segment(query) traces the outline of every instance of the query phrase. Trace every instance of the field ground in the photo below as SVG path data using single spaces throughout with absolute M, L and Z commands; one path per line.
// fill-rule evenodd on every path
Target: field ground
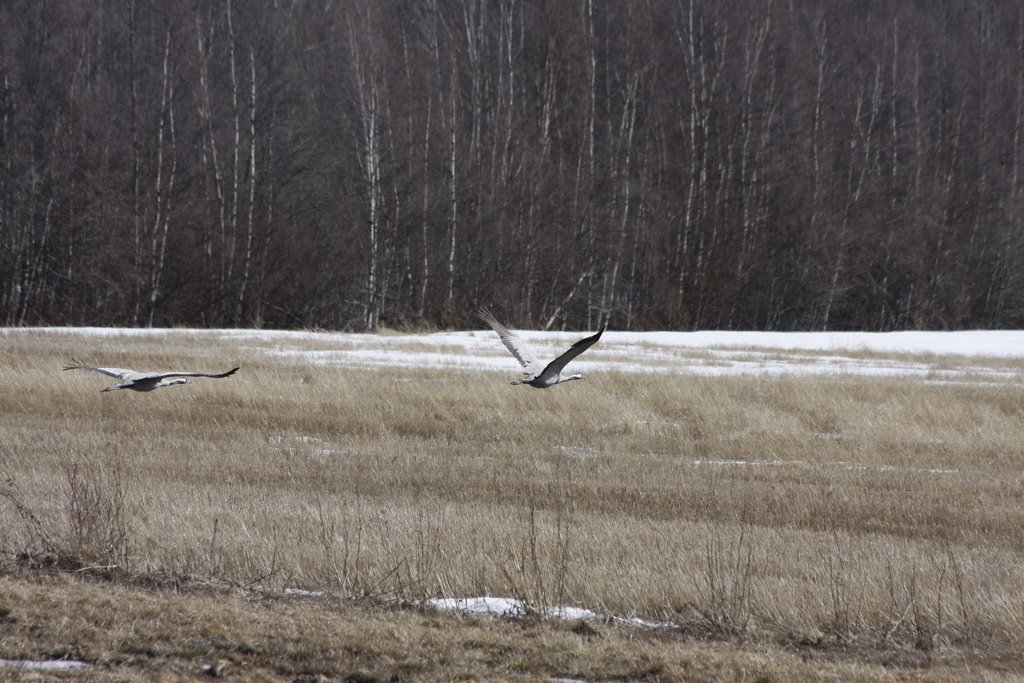
M 218 677 L 252 680 L 993 680 L 1024 676 L 1024 578 L 1023 563 L 1024 352 L 1019 337 L 969 338 L 970 355 L 943 353 L 943 347 L 773 346 L 769 338 L 686 346 L 679 336 L 610 334 L 577 363 L 589 380 L 544 391 L 508 386 L 517 369 L 492 334 L 348 335 L 230 331 L 2 330 L 0 340 L 0 490 L 0 661 L 76 660 L 85 667 L 44 671 L 0 665 L 0 679 L 167 680 Z M 227 380 L 202 379 L 150 393 L 98 392 L 115 381 L 95 373 L 59 370 L 74 355 L 94 364 L 149 369 L 242 370 Z M 518 601 L 526 615 L 510 617 L 439 612 L 428 599 L 498 596 Z M 579 334 L 523 335 L 552 356 Z M 568 608 L 591 610 L 586 619 L 550 616 Z
M 161 586 L 118 579 L 99 580 L 63 574 L 58 576 L 0 577 L 0 648 L 7 659 L 39 661 L 65 657 L 88 663 L 88 667 L 47 675 L 56 680 L 129 681 L 208 680 L 212 677 L 252 681 L 526 680 L 627 681 L 794 681 L 798 680 L 931 681 L 993 680 L 1004 667 L 997 662 L 977 667 L 964 662 L 935 662 L 927 653 L 911 648 L 882 649 L 711 636 L 706 632 L 645 629 L 599 622 L 499 618 L 491 616 L 463 616 L 410 607 L 388 606 L 331 598 L 309 598 L 222 588 Z M 37 672 L 0 667 L 1 680 L 41 680 Z

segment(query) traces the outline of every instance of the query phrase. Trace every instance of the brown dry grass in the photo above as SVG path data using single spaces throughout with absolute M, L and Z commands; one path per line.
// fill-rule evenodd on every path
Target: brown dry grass
M 0 405 L 0 557 L 10 591 L 46 593 L 24 575 L 40 565 L 119 579 L 111 587 L 60 578 L 65 601 L 97 620 L 104 609 L 88 601 L 95 592 L 132 591 L 155 604 L 173 598 L 137 587 L 139 576 L 163 586 L 179 582 L 225 587 L 214 600 L 196 600 L 194 610 L 222 603 L 225 623 L 208 614 L 209 628 L 231 633 L 232 610 L 257 609 L 237 590 L 301 588 L 327 592 L 322 604 L 274 603 L 275 619 L 329 623 L 355 598 L 397 606 L 436 596 L 514 595 L 537 609 L 563 604 L 675 623 L 676 631 L 608 636 L 595 650 L 638 641 L 644 646 L 619 661 L 660 663 L 660 680 L 689 678 L 672 651 L 693 649 L 702 676 L 732 678 L 754 657 L 786 666 L 752 668 L 769 677 L 877 677 L 876 664 L 930 665 L 937 676 L 1021 669 L 1004 655 L 1024 647 L 1024 577 L 1020 571 L 1024 388 L 1018 383 L 968 385 L 880 378 L 715 378 L 607 372 L 548 392 L 509 386 L 505 375 L 465 371 L 330 368 L 207 334 L 91 339 L 21 331 L 4 337 L 0 371 Z M 522 670 L 469 665 L 413 671 L 411 678 L 577 675 L 589 679 L 623 675 L 564 625 L 536 624 L 536 646 L 492 661 L 520 661 Z M 88 362 L 148 369 L 187 365 L 218 371 L 241 363 L 237 376 L 143 394 L 98 392 L 110 379 L 90 373 L 60 373 L 63 359 L 88 352 Z M 438 622 L 468 640 L 513 638 L 506 623 L 469 620 L 483 635 L 460 635 L 468 620 L 391 609 L 383 618 L 412 629 L 392 646 L 418 661 L 429 658 L 414 644 Z M 53 652 L 61 638 L 39 649 L 8 635 L 0 617 L 0 659 Z M 118 644 L 67 646 L 67 652 L 102 662 L 124 649 Z M 272 678 L 294 674 L 252 654 L 252 665 Z M 366 667 L 347 659 L 324 670 L 329 677 Z M 46 612 L 14 620 L 45 631 Z M 109 623 L 134 623 L 108 600 Z M 379 610 L 367 610 L 365 631 L 381 630 Z M 795 665 L 789 651 L 812 652 L 817 663 Z M 296 648 L 331 649 L 313 638 Z M 402 672 L 375 659 L 376 671 Z M 325 349 L 317 340 L 287 344 Z M 33 601 L 13 599 L 14 611 Z

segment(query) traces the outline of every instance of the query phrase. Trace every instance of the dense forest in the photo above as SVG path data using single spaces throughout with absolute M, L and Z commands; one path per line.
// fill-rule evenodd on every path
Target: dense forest
M 185 2 L 154 0 L 4 0 L 0 16 L 0 324 L 196 325 L 365 329 L 478 325 L 473 312 L 484 302 L 515 326 L 593 329 L 606 318 L 615 329 L 939 329 L 1024 326 L 1024 6 L 1003 0 L 896 2 L 876 0 L 229 0 Z

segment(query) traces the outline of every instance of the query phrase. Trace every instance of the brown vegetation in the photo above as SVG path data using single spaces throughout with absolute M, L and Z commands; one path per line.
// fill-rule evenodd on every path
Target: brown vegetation
M 188 673 L 221 659 L 276 679 L 315 671 L 334 678 L 360 669 L 385 679 L 418 661 L 409 678 L 578 676 L 676 680 L 763 674 L 766 678 L 884 676 L 879 666 L 925 668 L 935 677 L 1020 669 L 1012 654 L 1024 647 L 1024 578 L 1020 574 L 1020 444 L 1024 442 L 1024 392 L 1019 383 L 955 383 L 858 377 L 704 378 L 689 375 L 608 373 L 545 392 L 508 385 L 506 376 L 482 371 L 320 368 L 266 353 L 271 344 L 252 342 L 236 377 L 162 389 L 150 394 L 99 394 L 105 378 L 60 372 L 62 359 L 82 352 L 83 337 L 26 332 L 5 336 L 0 401 L 0 612 L 0 659 L 64 654 L 117 670 L 144 671 L 165 665 Z M 538 614 L 557 604 L 585 607 L 603 614 L 671 622 L 675 627 L 651 630 L 595 624 L 604 639 L 596 644 L 566 623 L 534 618 L 518 626 L 497 620 L 436 615 L 418 606 L 425 597 L 516 596 Z M 241 361 L 237 342 L 198 333 L 111 339 L 89 362 L 151 369 Z M 285 598 L 288 587 L 324 592 L 322 598 Z M 971 364 L 1020 371 L 1017 363 L 975 360 Z

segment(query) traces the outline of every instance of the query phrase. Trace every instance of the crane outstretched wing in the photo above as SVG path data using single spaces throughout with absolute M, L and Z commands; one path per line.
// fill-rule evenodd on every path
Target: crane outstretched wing
M 606 322 L 597 333 L 589 337 L 580 340 L 574 343 L 570 348 L 548 364 L 537 378 L 543 380 L 560 374 L 566 365 L 589 348 L 599 340 L 606 328 L 607 324 Z
M 479 317 L 490 325 L 497 334 L 502 342 L 509 351 L 523 367 L 529 370 L 536 367 L 537 363 L 532 353 L 526 348 L 521 339 L 499 322 L 491 312 L 485 307 L 481 307 L 478 312 Z
M 176 377 L 197 377 L 220 378 L 228 377 L 234 374 L 240 367 L 235 367 L 226 372 L 218 374 L 205 373 L 201 372 L 177 372 L 179 371 L 162 373 L 146 373 L 149 375 L 159 377 L 160 379 L 164 379 Z
M 78 369 L 92 371 L 104 374 L 119 379 L 124 379 L 130 375 L 138 374 L 129 369 L 115 368 L 97 367 L 85 365 L 82 361 L 72 358 L 70 364 L 62 368 L 66 371 Z
M 89 366 L 76 359 L 72 359 L 71 364 L 65 366 L 63 370 L 73 370 L 77 369 L 93 371 L 123 380 L 156 379 L 166 379 L 176 377 L 198 377 L 221 378 L 233 375 L 240 367 L 236 367 L 226 372 L 217 374 L 211 373 L 182 371 L 164 372 L 140 372 L 128 369 Z

